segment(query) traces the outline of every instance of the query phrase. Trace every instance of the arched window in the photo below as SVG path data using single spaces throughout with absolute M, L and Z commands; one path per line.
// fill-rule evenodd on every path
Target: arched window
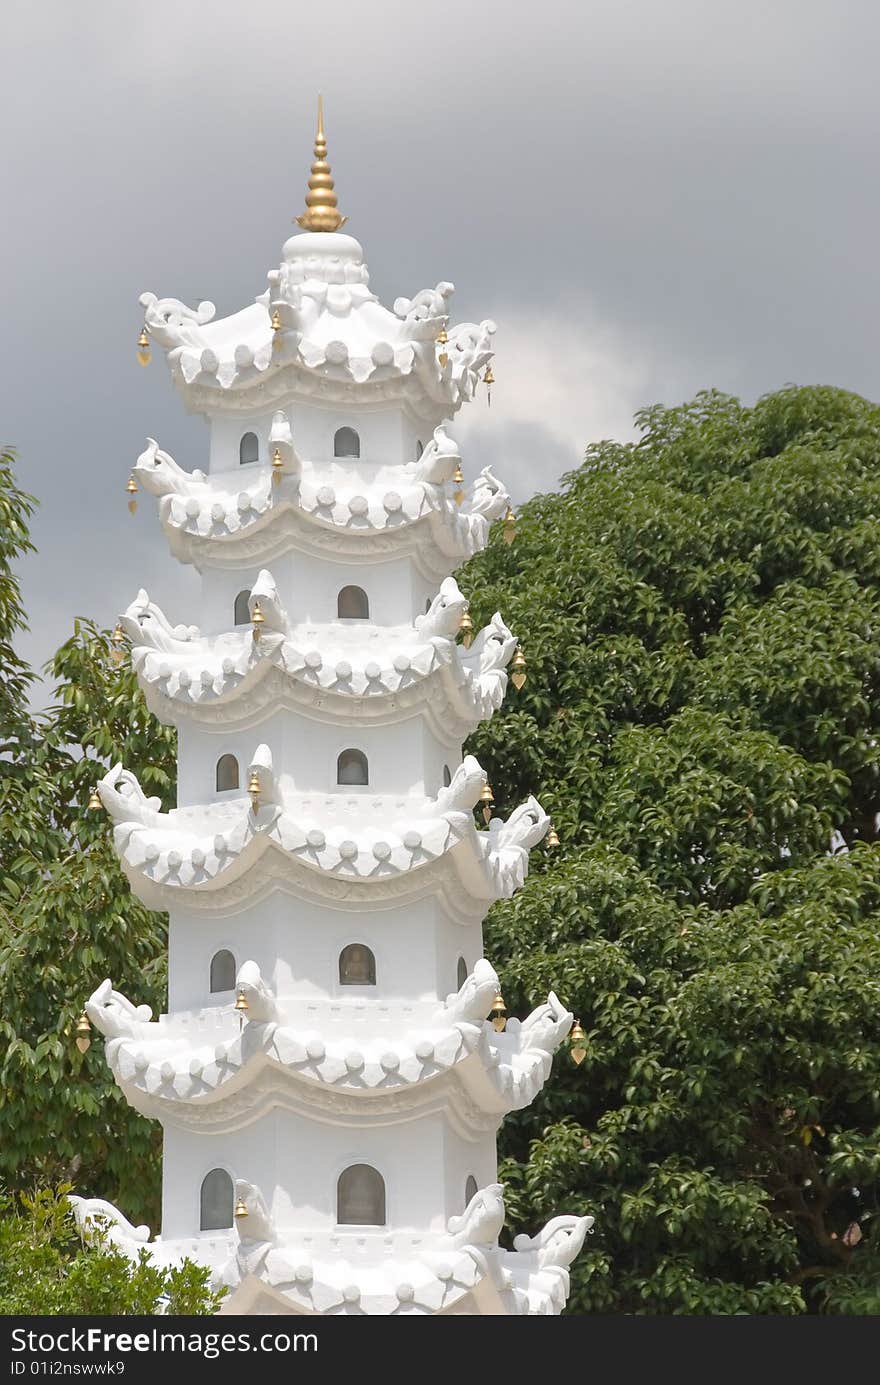
M 245 625 L 250 622 L 250 618 L 249 601 L 251 592 L 246 589 L 239 592 L 235 598 L 234 607 L 234 623 L 236 626 Z
M 369 782 L 367 757 L 358 749 L 346 749 L 339 755 L 337 763 L 337 783 L 341 785 L 366 786 Z
M 259 462 L 259 442 L 256 433 L 249 431 L 242 436 L 239 449 L 240 463 L 242 465 Z
M 334 438 L 334 456 L 346 458 L 360 458 L 360 441 L 358 433 L 352 427 L 344 426 L 336 431 Z
M 204 1231 L 226 1229 L 233 1227 L 234 1189 L 232 1180 L 227 1171 L 221 1168 L 214 1168 L 202 1180 L 200 1195 L 200 1229 Z
M 469 975 L 467 963 L 463 956 L 460 956 L 457 964 L 457 989 L 461 989 Z
M 350 585 L 344 587 L 339 591 L 337 601 L 337 613 L 339 619 L 369 619 L 369 602 L 366 592 L 358 586 Z
M 354 428 L 337 428 L 333 440 L 333 457 L 360 457 L 360 439 Z
M 383 1226 L 386 1220 L 384 1181 L 379 1172 L 367 1164 L 356 1164 L 343 1171 L 339 1178 L 337 1188 L 337 1223 L 345 1225 L 360 1225 Z
M 478 1191 L 478 1185 L 474 1175 L 468 1175 L 465 1186 L 465 1209 L 476 1195 Z
M 422 441 L 417 439 L 416 442 L 416 460 L 419 460 L 423 454 L 424 449 Z
M 339 957 L 339 980 L 342 985 L 376 985 L 376 970 L 374 954 L 365 944 L 351 943 L 343 949 Z
M 239 789 L 239 769 L 238 762 L 235 756 L 231 754 L 223 754 L 216 763 L 216 790 L 220 792 Z
M 444 764 L 443 769 L 443 787 L 450 787 L 452 778 L 448 765 Z
M 236 967 L 234 955 L 228 950 L 222 949 L 213 956 L 210 966 L 210 990 L 212 993 L 234 990 L 236 981 Z

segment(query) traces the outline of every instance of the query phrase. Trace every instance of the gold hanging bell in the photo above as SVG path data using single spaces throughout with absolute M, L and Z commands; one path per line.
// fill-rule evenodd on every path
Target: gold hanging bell
M 507 1009 L 500 989 L 494 998 L 489 1017 L 494 1028 L 499 1033 L 505 1030 L 507 1019 Z
M 100 811 L 103 807 L 102 801 L 99 795 L 96 787 L 92 787 L 89 797 L 87 807 L 88 811 Z
M 469 648 L 473 640 L 473 633 L 474 629 L 473 622 L 467 610 L 462 615 L 459 624 L 459 631 L 462 636 L 462 644 L 465 648 Z
M 456 465 L 452 480 L 457 489 L 453 493 L 453 497 L 456 505 L 460 506 L 462 504 L 465 494 L 463 487 L 464 483 L 464 477 L 460 461 Z
M 512 508 L 508 506 L 503 522 L 502 537 L 505 543 L 509 545 L 512 544 L 516 536 L 516 515 Z
M 129 495 L 128 506 L 128 510 L 132 515 L 136 512 L 137 506 L 137 501 L 135 497 L 139 489 L 133 472 L 132 471 L 126 486 L 126 491 Z
M 279 310 L 277 308 L 273 310 L 271 317 L 271 328 L 273 335 L 273 340 L 272 345 L 274 350 L 279 347 L 281 339 L 282 324 Z
M 587 1054 L 586 1044 L 586 1036 L 579 1019 L 575 1020 L 569 1035 L 570 1047 L 570 1057 L 575 1066 L 580 1066 Z
M 518 644 L 511 665 L 511 680 L 517 690 L 520 690 L 524 685 L 526 681 L 526 660 L 522 648 Z
M 445 349 L 449 339 L 445 326 L 442 326 L 435 340 L 441 349 L 438 355 L 438 362 L 442 369 L 448 364 L 449 357 Z
M 124 646 L 125 638 L 125 633 L 120 622 L 117 622 L 113 631 L 111 638 L 112 649 L 110 655 L 112 661 L 117 664 L 121 664 L 124 660 L 125 656 Z
M 90 1037 L 91 1027 L 87 1014 L 83 1011 L 78 1018 L 75 1030 L 75 1039 L 76 1047 L 82 1055 L 89 1049 L 91 1041 Z
M 278 485 L 280 482 L 284 467 L 283 458 L 279 447 L 277 446 L 273 449 L 272 460 L 272 474 L 273 484 Z
M 253 630 L 253 638 L 255 641 L 259 640 L 261 632 L 261 628 L 265 623 L 265 617 L 262 612 L 259 601 L 254 601 L 251 615 L 251 619 Z
M 492 806 L 494 803 L 494 796 L 491 787 L 487 781 L 482 790 L 478 801 L 482 806 L 482 815 L 485 823 L 489 824 L 492 814 Z
M 555 828 L 551 823 L 550 827 L 545 838 L 545 845 L 551 849 L 557 848 L 561 843 Z
M 246 1218 L 249 1214 L 246 1204 L 243 1199 L 239 1197 L 235 1202 L 234 1211 L 234 1217 L 238 1219 Z
M 249 775 L 248 790 L 251 800 L 253 811 L 256 812 L 259 807 L 261 788 L 259 775 L 256 770 L 251 770 Z
M 249 1010 L 249 1004 L 243 990 L 239 989 L 237 993 L 236 1000 L 234 1006 L 235 1012 L 244 1013 Z
M 487 405 L 491 406 L 491 387 L 494 383 L 495 379 L 491 364 L 488 364 L 483 377 L 483 382 L 487 388 Z
M 151 351 L 149 338 L 147 330 L 145 323 L 137 340 L 138 349 L 137 354 L 138 363 L 143 367 L 149 365 L 151 358 Z

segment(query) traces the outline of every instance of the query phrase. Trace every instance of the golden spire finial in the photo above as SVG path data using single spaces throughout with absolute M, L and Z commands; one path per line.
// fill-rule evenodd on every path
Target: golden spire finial
M 294 220 L 302 229 L 312 232 L 337 232 L 349 219 L 339 213 L 333 179 L 327 157 L 327 145 L 324 133 L 322 99 L 319 95 L 317 129 L 314 147 L 314 160 L 312 164 L 306 197 L 306 211 Z

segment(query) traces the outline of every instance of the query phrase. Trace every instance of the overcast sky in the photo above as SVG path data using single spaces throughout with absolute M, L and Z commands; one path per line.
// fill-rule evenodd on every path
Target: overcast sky
M 316 91 L 323 91 L 329 149 L 342 209 L 366 250 L 374 288 L 386 303 L 447 278 L 456 284 L 455 319 L 498 321 L 494 400 L 467 406 L 456 428 L 470 475 L 490 460 L 520 501 L 578 462 L 588 440 L 631 437 L 634 410 L 659 400 L 672 405 L 711 385 L 751 399 L 791 381 L 835 383 L 878 397 L 878 50 L 880 7 L 875 0 L 581 0 L 445 0 L 442 4 L 403 0 L 147 0 L 43 0 L 5 9 L 1 28 L 4 114 L 0 169 L 2 272 L 0 440 L 18 448 L 21 480 L 41 501 L 33 532 L 40 553 L 21 567 L 32 630 L 23 651 L 40 665 L 83 613 L 109 623 L 144 585 L 174 620 L 194 620 L 195 578 L 168 556 L 149 498 L 129 518 L 124 483 L 148 433 L 188 468 L 205 464 L 206 425 L 185 414 L 158 351 L 147 371 L 136 366 L 140 291 L 214 301 L 222 317 L 260 294 L 302 203 L 311 154 Z

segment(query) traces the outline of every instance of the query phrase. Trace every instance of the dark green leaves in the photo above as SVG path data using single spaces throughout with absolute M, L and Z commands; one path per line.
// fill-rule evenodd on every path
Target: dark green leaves
M 532 1227 L 561 1210 L 594 1212 L 597 1230 L 573 1270 L 572 1310 L 664 1313 L 877 1312 L 880 1168 L 880 854 L 874 820 L 880 805 L 880 410 L 844 390 L 787 389 L 749 408 L 711 392 L 678 409 L 646 409 L 638 446 L 598 445 L 558 495 L 539 496 L 521 509 L 515 545 L 494 541 L 462 574 L 476 623 L 499 608 L 526 648 L 529 682 L 470 744 L 488 770 L 502 811 L 534 791 L 552 814 L 563 842 L 558 854 L 533 852 L 531 877 L 521 895 L 490 914 L 485 951 L 501 971 L 509 1010 L 522 1015 L 553 986 L 584 1023 L 589 1054 L 579 1069 L 560 1051 L 550 1083 L 536 1103 L 504 1126 L 511 1225 Z M 835 858 L 829 854 L 835 828 L 854 850 Z

